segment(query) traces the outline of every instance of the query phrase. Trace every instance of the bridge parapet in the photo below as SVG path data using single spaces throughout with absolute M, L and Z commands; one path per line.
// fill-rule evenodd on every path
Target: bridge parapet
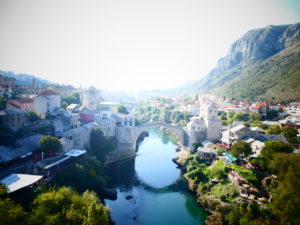
M 159 121 L 157 122 L 156 122 L 144 124 L 140 126 L 135 126 L 135 142 L 141 134 L 143 132 L 150 128 L 155 127 L 164 127 L 169 130 L 176 134 L 179 139 L 180 144 L 183 146 L 188 147 L 188 134 L 183 128 L 169 124 L 164 122 Z

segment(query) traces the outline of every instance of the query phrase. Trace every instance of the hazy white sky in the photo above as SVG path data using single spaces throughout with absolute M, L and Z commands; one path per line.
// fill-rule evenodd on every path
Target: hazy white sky
M 87 86 L 92 85 L 100 88 L 113 90 L 134 91 L 138 89 L 150 89 L 175 87 L 189 80 L 198 80 L 207 73 L 216 65 L 218 58 L 223 57 L 229 48 L 230 44 L 250 29 L 271 25 L 284 24 L 300 22 L 300 0 L 294 0 L 157 0 L 47 0 L 0 0 L 0 69 L 31 74 L 57 82 L 67 84 Z

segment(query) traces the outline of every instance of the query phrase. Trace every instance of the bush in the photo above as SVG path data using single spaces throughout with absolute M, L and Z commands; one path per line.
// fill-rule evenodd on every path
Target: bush
M 254 183 L 254 184 L 258 182 L 258 179 L 256 175 L 253 171 L 246 169 L 243 168 L 234 164 L 230 164 L 230 168 L 237 172 L 238 174 L 248 182 L 250 183 Z

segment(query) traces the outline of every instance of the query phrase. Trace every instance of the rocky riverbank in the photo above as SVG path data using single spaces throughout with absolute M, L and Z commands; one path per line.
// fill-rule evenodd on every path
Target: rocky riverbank
M 183 176 L 187 181 L 189 190 L 196 195 L 197 195 L 197 200 L 200 205 L 207 211 L 211 213 L 211 215 L 207 217 L 205 223 L 209 225 L 219 225 L 223 224 L 224 220 L 224 215 L 228 213 L 231 209 L 232 207 L 232 203 L 226 201 L 222 201 L 218 195 L 217 197 L 214 193 L 210 192 L 208 193 L 204 190 L 208 187 L 204 187 L 203 190 L 199 190 L 199 188 L 198 184 L 195 180 L 190 178 L 187 174 L 187 160 L 190 155 L 188 152 L 184 151 L 179 153 L 177 157 L 173 159 L 173 162 L 177 164 L 178 166 L 182 171 L 184 173 Z

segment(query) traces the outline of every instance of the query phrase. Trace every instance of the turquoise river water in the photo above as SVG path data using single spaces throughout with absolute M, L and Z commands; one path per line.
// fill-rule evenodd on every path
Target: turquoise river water
M 109 171 L 112 180 L 118 192 L 118 196 L 117 200 L 105 200 L 105 204 L 110 208 L 112 220 L 118 225 L 195 225 L 203 224 L 208 214 L 197 204 L 195 196 L 183 188 L 177 188 L 182 181 L 181 172 L 172 161 L 172 158 L 175 158 L 177 154 L 174 150 L 176 148 L 176 144 L 168 134 L 158 129 L 150 129 L 149 136 L 144 139 L 140 145 L 138 151 L 138 155 L 135 160 L 124 163 L 120 165 L 114 165 Z M 129 194 L 133 197 L 128 200 L 125 199 Z

